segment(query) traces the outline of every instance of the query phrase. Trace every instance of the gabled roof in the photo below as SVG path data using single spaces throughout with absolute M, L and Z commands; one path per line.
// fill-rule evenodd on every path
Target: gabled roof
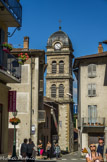
M 107 52 L 103 52 L 101 53 L 94 54 L 90 55 L 87 55 L 75 58 L 74 62 L 73 69 L 75 69 L 79 67 L 79 64 L 82 60 L 96 58 L 103 57 L 107 57 Z

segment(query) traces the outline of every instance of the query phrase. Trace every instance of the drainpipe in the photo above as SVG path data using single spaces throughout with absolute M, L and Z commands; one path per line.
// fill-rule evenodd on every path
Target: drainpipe
M 32 134 L 32 54 L 31 57 L 31 106 L 30 119 L 30 138 Z

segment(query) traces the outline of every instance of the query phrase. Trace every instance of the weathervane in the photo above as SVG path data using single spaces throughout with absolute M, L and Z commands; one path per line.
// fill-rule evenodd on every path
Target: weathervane
M 61 22 L 63 21 L 59 20 L 59 30 L 61 30 Z

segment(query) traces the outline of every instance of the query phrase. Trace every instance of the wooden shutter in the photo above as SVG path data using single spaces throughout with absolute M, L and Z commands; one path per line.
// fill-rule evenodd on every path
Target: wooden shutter
M 92 71 L 91 65 L 88 65 L 88 77 L 91 77 Z
M 96 96 L 96 84 L 92 84 L 92 96 Z
M 91 84 L 88 84 L 88 96 L 91 96 L 92 95 L 91 91 L 92 93 L 91 88 Z
M 96 65 L 94 63 L 92 66 L 92 76 L 95 77 L 96 77 Z

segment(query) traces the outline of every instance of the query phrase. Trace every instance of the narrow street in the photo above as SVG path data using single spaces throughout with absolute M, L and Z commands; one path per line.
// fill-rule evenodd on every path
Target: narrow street
M 64 155 L 61 159 L 62 160 L 58 160 L 58 162 L 64 161 L 62 162 L 71 162 L 69 161 L 73 162 L 73 161 L 77 162 L 81 162 L 87 160 L 85 158 L 81 158 L 78 156 L 78 152 L 76 152 L 68 155 Z

